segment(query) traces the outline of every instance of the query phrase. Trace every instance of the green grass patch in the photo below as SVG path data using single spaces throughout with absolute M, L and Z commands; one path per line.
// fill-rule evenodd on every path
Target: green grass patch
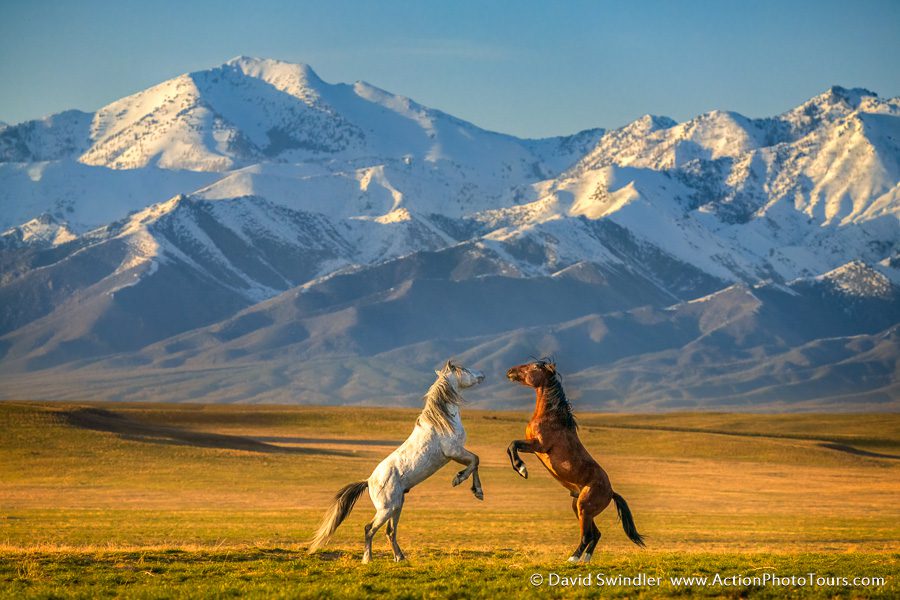
M 0 555 L 1 596 L 12 598 L 67 597 L 102 598 L 162 598 L 227 597 L 254 598 L 336 598 L 385 597 L 408 598 L 595 597 L 599 592 L 605 597 L 656 597 L 663 595 L 692 597 L 823 598 L 895 598 L 899 554 L 716 554 L 634 553 L 619 555 L 601 554 L 592 565 L 570 565 L 560 561 L 535 560 L 534 555 L 508 551 L 465 551 L 420 550 L 412 553 L 408 562 L 395 564 L 384 554 L 368 565 L 359 564 L 358 556 L 342 552 L 323 552 L 311 557 L 295 550 L 255 548 L 223 551 L 39 552 Z M 860 577 L 883 578 L 885 583 L 846 585 L 833 582 Z M 675 578 L 708 577 L 710 584 L 675 582 Z M 755 583 L 749 578 L 763 578 L 766 574 L 778 576 L 780 583 Z M 806 577 L 812 572 L 816 576 L 804 585 L 785 581 L 791 577 Z M 714 575 L 741 580 L 713 584 Z M 614 581 L 617 576 L 643 579 L 638 585 L 626 580 Z M 649 578 L 659 582 L 648 586 Z
M 469 448 L 478 454 L 486 499 L 477 502 L 465 486 L 449 486 L 456 469 L 451 464 L 408 494 L 398 538 L 410 561 L 394 564 L 383 534 L 376 538 L 374 563 L 361 566 L 362 530 L 374 511 L 365 496 L 323 552 L 308 557 L 303 549 L 335 491 L 348 482 L 362 480 L 411 430 L 418 411 L 404 409 L 2 402 L 0 406 L 0 595 L 7 597 L 119 597 L 124 598 L 237 597 L 346 598 L 355 597 L 577 597 L 601 594 L 616 597 L 896 597 L 900 538 L 900 459 L 900 415 L 740 415 L 721 413 L 686 413 L 663 415 L 579 415 L 582 440 L 608 473 L 616 490 L 626 497 L 650 549 L 641 552 L 626 539 L 613 511 L 607 510 L 597 520 L 603 537 L 592 565 L 567 565 L 564 560 L 579 541 L 568 494 L 527 455 L 531 476 L 524 481 L 511 470 L 505 451 L 510 440 L 522 437 L 528 414 L 463 410 Z M 824 583 L 803 586 L 755 584 L 751 578 L 731 585 L 673 585 L 668 578 L 716 575 L 724 577 L 799 576 L 816 573 Z M 664 578 L 658 586 L 607 585 L 597 588 L 596 575 Z M 852 585 L 853 578 L 884 577 L 884 584 Z M 565 586 L 560 578 L 593 575 Z M 530 583 L 535 573 L 545 579 L 539 587 Z M 885 456 L 854 453 L 846 448 L 876 452 Z

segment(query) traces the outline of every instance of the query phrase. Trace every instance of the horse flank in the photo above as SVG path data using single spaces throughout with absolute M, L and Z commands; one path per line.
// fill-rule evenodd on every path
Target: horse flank
M 448 434 L 453 432 L 452 416 L 450 412 L 450 406 L 460 406 L 462 399 L 445 374 L 441 374 L 428 390 L 424 397 L 425 406 L 417 421 L 431 424 L 439 433 Z

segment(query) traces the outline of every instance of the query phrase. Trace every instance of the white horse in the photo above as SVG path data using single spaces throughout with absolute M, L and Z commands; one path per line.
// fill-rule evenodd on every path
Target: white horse
M 311 554 L 325 543 L 349 514 L 358 498 L 367 487 L 376 511 L 375 517 L 365 526 L 365 548 L 362 560 L 365 564 L 370 561 L 372 540 L 380 527 L 387 524 L 386 534 L 392 545 L 395 562 L 406 559 L 397 542 L 397 528 L 406 493 L 452 460 L 467 466 L 453 478 L 452 485 L 457 486 L 472 475 L 472 491 L 477 499 L 483 500 L 483 493 L 477 469 L 479 457 L 464 448 L 466 434 L 460 418 L 459 407 L 462 400 L 459 390 L 471 387 L 483 381 L 484 375 L 449 362 L 439 371 L 435 371 L 437 378 L 424 397 L 424 408 L 407 440 L 378 465 L 367 480 L 349 484 L 337 493 L 308 549 Z

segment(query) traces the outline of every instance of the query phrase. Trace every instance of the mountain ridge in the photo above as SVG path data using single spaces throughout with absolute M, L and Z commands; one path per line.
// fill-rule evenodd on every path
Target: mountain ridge
M 844 402 L 855 381 L 866 402 L 893 407 L 900 354 L 893 331 L 900 268 L 900 98 L 883 99 L 868 90 L 835 86 L 777 117 L 756 119 L 717 109 L 681 123 L 649 114 L 619 128 L 532 140 L 491 132 L 365 82 L 328 84 L 306 65 L 239 56 L 217 67 L 181 75 L 89 113 L 73 111 L 0 129 L 0 370 L 10 390 L 36 372 L 63 379 L 86 372 L 92 392 L 135 398 L 101 382 L 120 380 L 121 368 L 156 374 L 203 373 L 211 365 L 279 364 L 305 382 L 311 376 L 282 362 L 337 360 L 344 373 L 362 372 L 393 357 L 421 369 L 444 353 L 497 366 L 515 356 L 582 347 L 577 382 L 604 365 L 612 370 L 584 389 L 595 407 L 731 406 L 727 390 L 748 402 L 771 388 L 784 396 L 770 405 L 813 403 L 802 382 L 833 404 L 838 397 L 816 383 L 830 377 Z M 788 305 L 836 323 L 791 333 Z M 231 399 L 258 399 L 235 381 L 211 387 Z M 878 342 L 850 357 L 830 340 L 862 349 L 853 336 L 878 336 Z M 693 358 L 696 377 L 674 376 L 675 354 Z M 332 390 L 342 402 L 361 402 L 360 387 L 344 383 Z M 605 348 L 603 342 L 611 326 L 639 339 Z M 252 387 L 261 395 L 282 398 L 287 379 Z M 816 356 L 821 363 L 808 368 L 788 357 L 795 356 Z M 443 315 L 452 336 L 436 327 L 430 308 Z M 403 376 L 389 385 L 408 403 Z M 777 364 L 769 384 L 754 369 Z M 612 361 L 618 349 L 633 347 L 641 351 Z M 728 327 L 713 326 L 723 314 L 736 318 Z

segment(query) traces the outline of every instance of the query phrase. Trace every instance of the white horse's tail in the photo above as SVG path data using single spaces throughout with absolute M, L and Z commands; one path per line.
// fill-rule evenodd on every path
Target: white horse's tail
M 360 495 L 368 486 L 367 480 L 349 484 L 342 488 L 336 495 L 308 548 L 309 554 L 313 553 L 326 542 L 350 513 Z

